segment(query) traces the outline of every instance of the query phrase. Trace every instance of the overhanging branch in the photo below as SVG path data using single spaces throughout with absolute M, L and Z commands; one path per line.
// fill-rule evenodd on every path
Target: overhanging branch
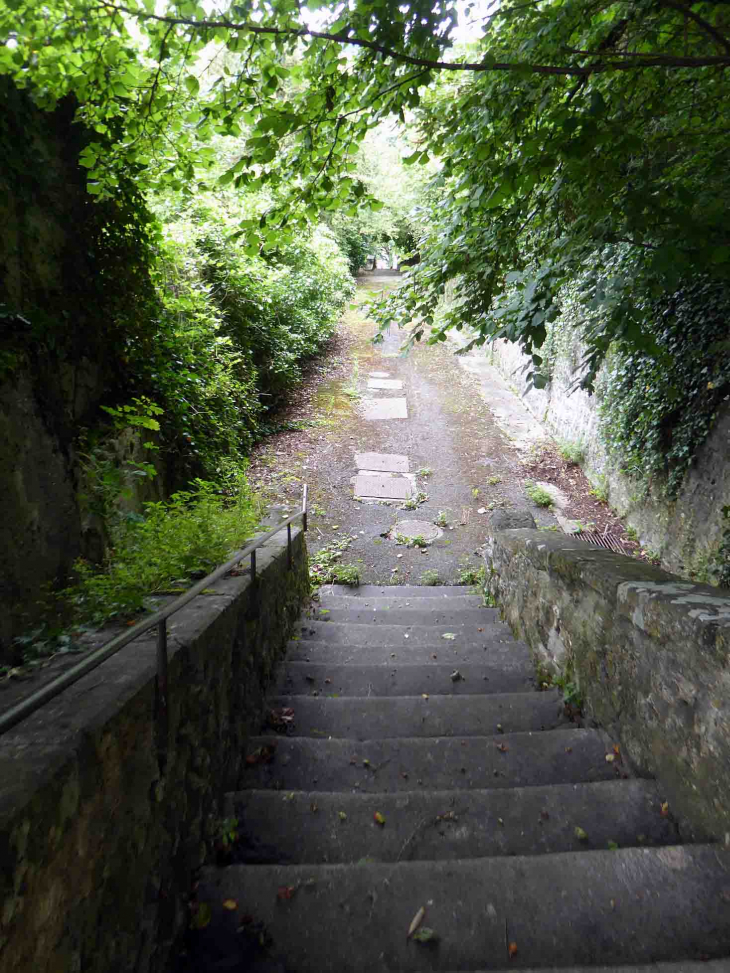
M 99 8 L 125 14 L 139 20 L 150 20 L 169 25 L 187 27 L 197 30 L 225 30 L 241 33 L 322 39 L 369 50 L 386 58 L 431 70 L 461 71 L 477 73 L 496 72 L 526 72 L 542 75 L 583 77 L 617 71 L 635 71 L 658 67 L 671 69 L 717 67 L 723 68 L 730 67 L 730 55 L 695 57 L 665 55 L 654 53 L 626 58 L 619 52 L 612 53 L 609 59 L 589 66 L 536 64 L 521 62 L 500 62 L 489 59 L 479 62 L 450 62 L 418 57 L 394 50 L 369 40 L 349 35 L 348 29 L 336 34 L 306 28 L 278 27 L 246 22 L 237 23 L 227 20 L 203 20 L 154 14 L 99 0 Z M 591 52 L 582 52 L 582 56 L 591 55 Z

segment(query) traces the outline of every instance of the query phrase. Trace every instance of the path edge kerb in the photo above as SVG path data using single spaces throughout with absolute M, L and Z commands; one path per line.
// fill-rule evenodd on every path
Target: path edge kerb
M 247 574 L 222 580 L 179 612 L 169 626 L 169 724 L 167 762 L 163 774 L 158 761 L 159 728 L 155 718 L 155 639 L 142 636 L 0 738 L 0 855 L 3 867 L 0 889 L 0 966 L 11 973 L 59 968 L 99 972 L 128 967 L 143 973 L 162 970 L 190 918 L 185 904 L 193 875 L 218 837 L 223 794 L 240 784 L 247 738 L 260 729 L 265 688 L 285 650 L 286 641 L 309 590 L 306 536 L 297 528 L 292 529 L 292 568 L 288 569 L 286 533 L 275 536 L 258 550 L 256 586 Z
M 620 738 L 620 759 L 627 758 L 639 773 L 657 778 L 680 825 L 695 838 L 725 840 L 730 831 L 730 591 L 687 581 L 644 562 L 587 545 L 577 539 L 524 528 L 492 531 L 485 546 L 488 590 L 515 636 L 526 641 L 534 660 L 544 673 L 576 684 L 587 716 Z

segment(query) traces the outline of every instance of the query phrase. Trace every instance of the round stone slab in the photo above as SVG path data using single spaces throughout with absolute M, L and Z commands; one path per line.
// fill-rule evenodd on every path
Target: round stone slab
M 433 524 L 420 520 L 407 520 L 405 521 L 399 521 L 393 528 L 391 532 L 393 536 L 398 535 L 411 539 L 417 537 L 422 537 L 426 542 L 430 543 L 442 536 L 442 530 Z

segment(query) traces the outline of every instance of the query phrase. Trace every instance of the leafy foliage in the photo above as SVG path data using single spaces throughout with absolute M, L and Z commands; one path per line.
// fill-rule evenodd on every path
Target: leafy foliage
M 80 560 L 76 566 L 80 584 L 65 592 L 79 620 L 101 623 L 110 618 L 141 610 L 150 595 L 198 572 L 208 572 L 223 561 L 251 535 L 261 512 L 244 479 L 240 481 L 236 494 L 232 501 L 222 495 L 215 484 L 196 479 L 193 490 L 177 492 L 168 501 L 146 504 L 143 515 L 121 517 L 111 528 L 112 544 L 102 569 Z
M 657 358 L 624 346 L 609 358 L 605 379 L 600 389 L 603 399 L 601 407 L 603 436 L 609 447 L 620 459 L 627 472 L 639 478 L 658 479 L 658 487 L 671 497 L 676 495 L 698 447 L 707 437 L 719 407 L 730 391 L 730 362 L 727 324 L 730 313 L 730 288 L 707 279 L 698 279 L 652 304 L 647 310 L 645 328 L 652 336 L 660 353 Z
M 541 507 L 551 507 L 554 503 L 554 499 L 551 493 L 543 487 L 531 481 L 526 481 L 525 486 L 525 492 L 530 499 L 537 505 Z

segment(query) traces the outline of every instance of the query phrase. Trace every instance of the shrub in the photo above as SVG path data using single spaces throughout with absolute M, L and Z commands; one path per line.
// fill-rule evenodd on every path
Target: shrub
M 118 615 L 128 614 L 143 609 L 148 596 L 196 573 L 207 573 L 224 561 L 252 535 L 259 519 L 261 508 L 242 477 L 234 498 L 225 497 L 216 484 L 200 480 L 194 481 L 194 489 L 176 493 L 167 501 L 146 504 L 142 515 L 123 516 L 110 528 L 111 544 L 101 569 L 83 561 L 77 562 L 78 584 L 64 592 L 79 620 L 101 623 Z

